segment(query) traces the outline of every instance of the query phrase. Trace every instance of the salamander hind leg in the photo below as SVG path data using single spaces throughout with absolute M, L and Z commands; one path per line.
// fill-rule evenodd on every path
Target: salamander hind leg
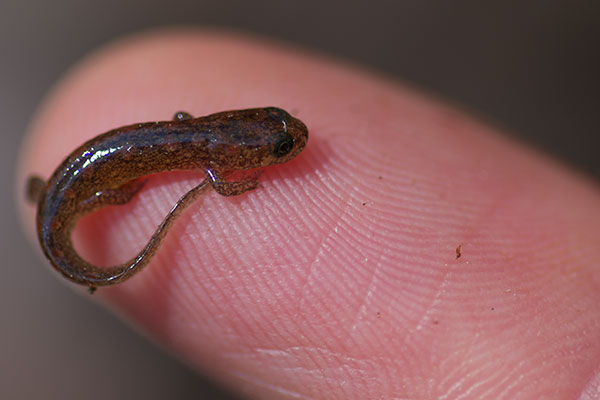
M 239 195 L 247 191 L 257 188 L 259 184 L 258 179 L 261 172 L 258 170 L 243 178 L 237 181 L 227 182 L 221 174 L 210 169 L 207 174 L 215 191 L 221 195 L 226 196 L 232 196 Z
M 128 203 L 143 187 L 147 181 L 147 179 L 139 178 L 128 182 L 116 189 L 105 189 L 97 192 L 89 198 L 81 202 L 80 205 L 83 209 L 91 210 L 106 205 L 120 205 Z
M 42 196 L 45 190 L 46 183 L 41 177 L 37 176 L 30 176 L 27 181 L 26 186 L 26 196 L 27 200 L 31 203 L 37 203 Z

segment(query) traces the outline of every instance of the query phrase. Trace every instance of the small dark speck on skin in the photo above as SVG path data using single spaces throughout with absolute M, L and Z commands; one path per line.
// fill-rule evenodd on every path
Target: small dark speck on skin
M 462 254 L 462 244 L 461 245 L 460 243 L 456 249 L 456 259 L 460 258 Z
M 382 180 L 382 176 L 378 176 L 378 179 L 381 180 Z
M 377 318 L 381 318 L 381 313 L 379 312 L 376 313 Z
M 364 206 L 368 203 L 365 202 L 363 202 L 362 205 Z
M 438 320 L 434 320 L 432 321 L 434 325 L 438 325 L 439 323 L 439 321 Z

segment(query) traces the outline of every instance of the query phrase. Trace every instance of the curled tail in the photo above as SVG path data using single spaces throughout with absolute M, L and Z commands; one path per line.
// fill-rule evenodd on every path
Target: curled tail
M 73 248 L 69 237 L 68 240 L 69 246 L 59 246 L 62 257 L 58 258 L 52 256 L 52 249 L 44 249 L 53 266 L 67 278 L 79 284 L 87 285 L 92 293 L 99 286 L 106 286 L 121 282 L 129 278 L 146 266 L 153 256 L 170 228 L 181 213 L 203 193 L 205 189 L 209 187 L 209 179 L 204 179 L 201 183 L 182 196 L 171 209 L 143 249 L 133 258 L 124 264 L 108 267 L 98 267 L 82 259 Z M 64 243 L 65 238 L 57 242 Z
M 175 221 L 187 207 L 195 201 L 209 186 L 210 180 L 204 179 L 201 183 L 193 188 L 182 196 L 173 206 L 144 248 L 130 262 L 117 267 L 122 270 L 110 278 L 109 284 L 116 283 L 127 279 L 140 270 L 148 263 L 155 253 L 168 231 Z

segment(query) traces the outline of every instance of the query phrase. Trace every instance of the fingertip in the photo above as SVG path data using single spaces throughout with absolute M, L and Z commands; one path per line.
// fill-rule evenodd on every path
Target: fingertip
M 485 369 L 460 357 L 471 354 L 470 340 L 477 334 L 477 349 L 494 346 L 493 357 L 477 359 L 493 370 L 507 352 L 506 362 L 523 373 L 545 374 L 524 357 L 529 349 L 545 344 L 534 336 L 533 318 L 542 318 L 555 334 L 562 332 L 561 318 L 570 304 L 589 307 L 596 299 L 591 271 L 598 220 L 598 193 L 555 165 L 455 111 L 377 77 L 270 42 L 222 33 L 188 30 L 170 30 L 135 36 L 105 47 L 76 66 L 48 97 L 36 118 L 22 156 L 21 183 L 31 172 L 47 176 L 66 154 L 86 140 L 112 128 L 136 122 L 170 119 L 174 111 L 184 110 L 198 116 L 222 110 L 274 105 L 287 109 L 307 123 L 311 137 L 304 153 L 288 164 L 266 169 L 257 190 L 228 200 L 210 192 L 175 226 L 148 269 L 124 284 L 96 293 L 194 365 L 237 383 L 252 386 L 255 393 L 270 394 L 273 382 L 284 382 L 286 391 L 314 397 L 327 393 L 329 382 L 347 381 L 356 394 L 407 395 L 422 382 L 448 382 L 433 361 L 446 358 L 467 377 Z M 83 252 L 102 263 L 117 263 L 141 248 L 173 203 L 201 177 L 175 172 L 154 177 L 131 205 L 103 210 L 83 221 L 73 237 Z M 539 278 L 550 269 L 553 277 L 573 260 L 551 258 L 562 253 L 573 254 L 584 273 L 567 282 L 556 279 L 538 286 Z M 579 284 L 580 289 L 562 306 L 556 296 Z M 521 303 L 506 291 L 506 286 L 518 287 Z M 598 332 L 589 322 L 577 320 L 581 329 Z M 534 346 L 517 347 L 524 334 Z M 456 260 L 456 247 L 462 243 L 461 258 Z M 567 381 L 571 371 L 560 370 Z

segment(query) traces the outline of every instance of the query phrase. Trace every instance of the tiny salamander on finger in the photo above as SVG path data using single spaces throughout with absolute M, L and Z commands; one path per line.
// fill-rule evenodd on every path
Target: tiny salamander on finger
M 55 269 L 71 281 L 88 286 L 92 292 L 99 286 L 106 286 L 124 281 L 147 265 L 175 220 L 185 208 L 210 186 L 222 196 L 234 196 L 256 188 L 258 184 L 258 172 L 231 182 L 223 178 L 232 172 L 264 167 L 289 161 L 300 153 L 308 141 L 308 131 L 304 123 L 279 108 L 270 107 L 222 112 L 195 119 L 186 112 L 178 112 L 172 121 L 139 123 L 112 130 L 89 140 L 71 153 L 46 181 L 35 175 L 28 179 L 26 191 L 30 202 L 37 204 L 37 233 L 43 252 Z M 129 261 L 112 267 L 99 267 L 82 259 L 74 249 L 71 239 L 71 232 L 80 218 L 107 205 L 116 205 L 128 203 L 144 185 L 146 175 L 173 170 L 202 170 L 206 178 L 182 197 L 172 208 L 143 249 Z

